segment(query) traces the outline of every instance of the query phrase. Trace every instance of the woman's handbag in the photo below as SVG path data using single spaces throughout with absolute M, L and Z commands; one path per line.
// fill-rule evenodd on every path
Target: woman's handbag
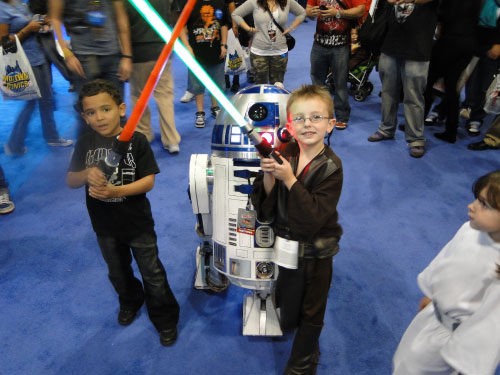
M 36 99 L 41 97 L 39 88 L 35 77 L 28 59 L 16 35 L 15 42 L 5 37 L 0 45 L 0 55 L 1 91 L 4 100 L 14 99 L 17 100 L 29 100 Z
M 283 35 L 285 36 L 288 49 L 288 51 L 290 51 L 294 48 L 295 44 L 295 38 L 288 33 Z M 282 34 L 284 31 L 283 29 L 277 22 L 268 8 L 267 10 L 270 16 L 274 23 L 281 32 Z

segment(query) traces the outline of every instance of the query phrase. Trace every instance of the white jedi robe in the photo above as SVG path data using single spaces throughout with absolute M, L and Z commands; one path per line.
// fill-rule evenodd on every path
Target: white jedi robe
M 500 362 L 500 281 L 496 272 L 497 264 L 500 264 L 500 243 L 496 243 L 485 233 L 471 228 L 468 221 L 460 229 L 453 238 L 418 276 L 418 284 L 423 293 L 433 301 L 414 318 L 401 340 L 393 359 L 393 375 L 453 375 L 459 373 L 465 375 L 492 375 Z

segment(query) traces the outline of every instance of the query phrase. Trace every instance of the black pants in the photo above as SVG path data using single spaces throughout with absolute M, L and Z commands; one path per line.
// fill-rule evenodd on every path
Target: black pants
M 156 242 L 156 233 L 144 234 L 131 240 L 126 240 L 113 237 L 98 236 L 97 239 L 103 256 L 108 266 L 108 276 L 115 290 L 118 294 L 121 308 L 136 311 L 140 308 L 145 300 L 150 319 L 158 331 L 176 327 L 179 317 L 179 306 L 169 286 L 165 269 L 158 257 L 158 250 Z M 141 274 L 144 285 L 134 276 L 131 264 L 133 255 Z
M 473 55 L 473 50 L 474 46 L 473 41 L 469 41 L 465 39 L 443 37 L 437 41 L 433 47 L 429 68 L 426 91 L 424 96 L 425 100 L 425 116 L 429 113 L 433 100 L 433 85 L 439 78 L 444 77 L 445 93 L 443 103 L 445 107 L 443 112 L 439 112 L 446 118 L 446 132 L 452 135 L 456 134 L 458 123 L 459 99 L 459 92 L 457 92 L 457 83 L 462 72 L 470 61 Z
M 324 259 L 301 259 L 298 269 L 294 270 L 279 267 L 279 273 L 276 288 L 276 302 L 280 310 L 280 324 L 283 331 L 298 328 L 296 332 L 288 366 L 292 367 L 296 366 L 309 367 L 312 357 L 319 350 L 319 337 L 322 330 L 328 295 L 331 283 L 333 270 L 331 257 Z

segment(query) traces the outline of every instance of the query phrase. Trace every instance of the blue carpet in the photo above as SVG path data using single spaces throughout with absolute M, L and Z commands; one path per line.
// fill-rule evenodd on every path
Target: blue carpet
M 38 116 L 33 117 L 26 142 L 28 154 L 16 158 L 0 153 L 0 163 L 4 168 L 17 209 L 11 215 L 0 217 L 0 374 L 178 374 L 280 374 L 284 367 L 293 341 L 290 335 L 275 339 L 242 336 L 242 299 L 247 290 L 232 286 L 224 293 L 216 295 L 192 289 L 198 236 L 194 232 L 195 220 L 187 195 L 189 161 L 191 153 L 210 153 L 211 118 L 204 130 L 194 128 L 195 103 L 180 104 L 186 85 L 186 67 L 175 57 L 174 70 L 176 85 L 176 123 L 182 138 L 180 155 L 172 156 L 161 149 L 157 116 L 153 116 L 157 138 L 151 145 L 161 169 L 154 190 L 149 194 L 159 240 L 160 256 L 165 265 L 172 288 L 181 306 L 179 339 L 172 348 L 163 348 L 144 308 L 136 322 L 127 328 L 116 324 L 118 306 L 86 212 L 83 191 L 66 188 L 64 179 L 72 148 L 48 148 L 42 139 Z M 467 136 L 462 123 L 456 145 L 445 144 L 432 138 L 433 128 L 426 129 L 428 152 L 421 160 L 409 157 L 402 132 L 396 133 L 396 140 L 374 144 L 365 139 L 375 130 L 380 119 L 379 79 L 376 71 L 370 77 L 376 88 L 365 102 L 358 103 L 351 99 L 352 115 L 348 130 L 333 134 L 332 147 L 343 161 L 345 180 L 339 207 L 340 220 L 345 232 L 341 242 L 341 251 L 335 258 L 334 275 L 321 342 L 322 354 L 317 374 L 385 375 L 390 373 L 392 356 L 402 334 L 415 313 L 421 296 L 416 284 L 416 276 L 467 219 L 467 205 L 472 199 L 471 184 L 477 177 L 500 167 L 498 151 L 470 152 L 465 146 L 473 140 Z M 309 82 L 309 55 L 315 23 L 309 22 L 296 30 L 297 46 L 291 53 L 284 85 L 290 90 Z M 56 119 L 61 135 L 75 139 L 76 131 L 71 95 L 67 93 L 67 83 L 54 71 L 54 88 L 57 101 Z M 5 144 L 21 104 L 13 102 L 0 102 L 0 143 Z

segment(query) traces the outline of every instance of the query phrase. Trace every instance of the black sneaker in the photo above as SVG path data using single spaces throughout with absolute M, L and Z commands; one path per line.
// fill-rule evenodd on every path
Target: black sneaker
M 131 324 L 134 320 L 137 314 L 137 312 L 132 310 L 124 309 L 120 309 L 120 311 L 118 315 L 118 323 L 123 326 L 127 326 Z
M 211 107 L 211 113 L 212 117 L 216 118 L 221 111 L 221 110 L 219 106 L 215 106 Z
M 163 346 L 170 346 L 174 344 L 176 342 L 178 334 L 177 333 L 177 329 L 176 327 L 168 329 L 164 330 L 163 330 L 159 332 L 160 336 L 160 341 Z

